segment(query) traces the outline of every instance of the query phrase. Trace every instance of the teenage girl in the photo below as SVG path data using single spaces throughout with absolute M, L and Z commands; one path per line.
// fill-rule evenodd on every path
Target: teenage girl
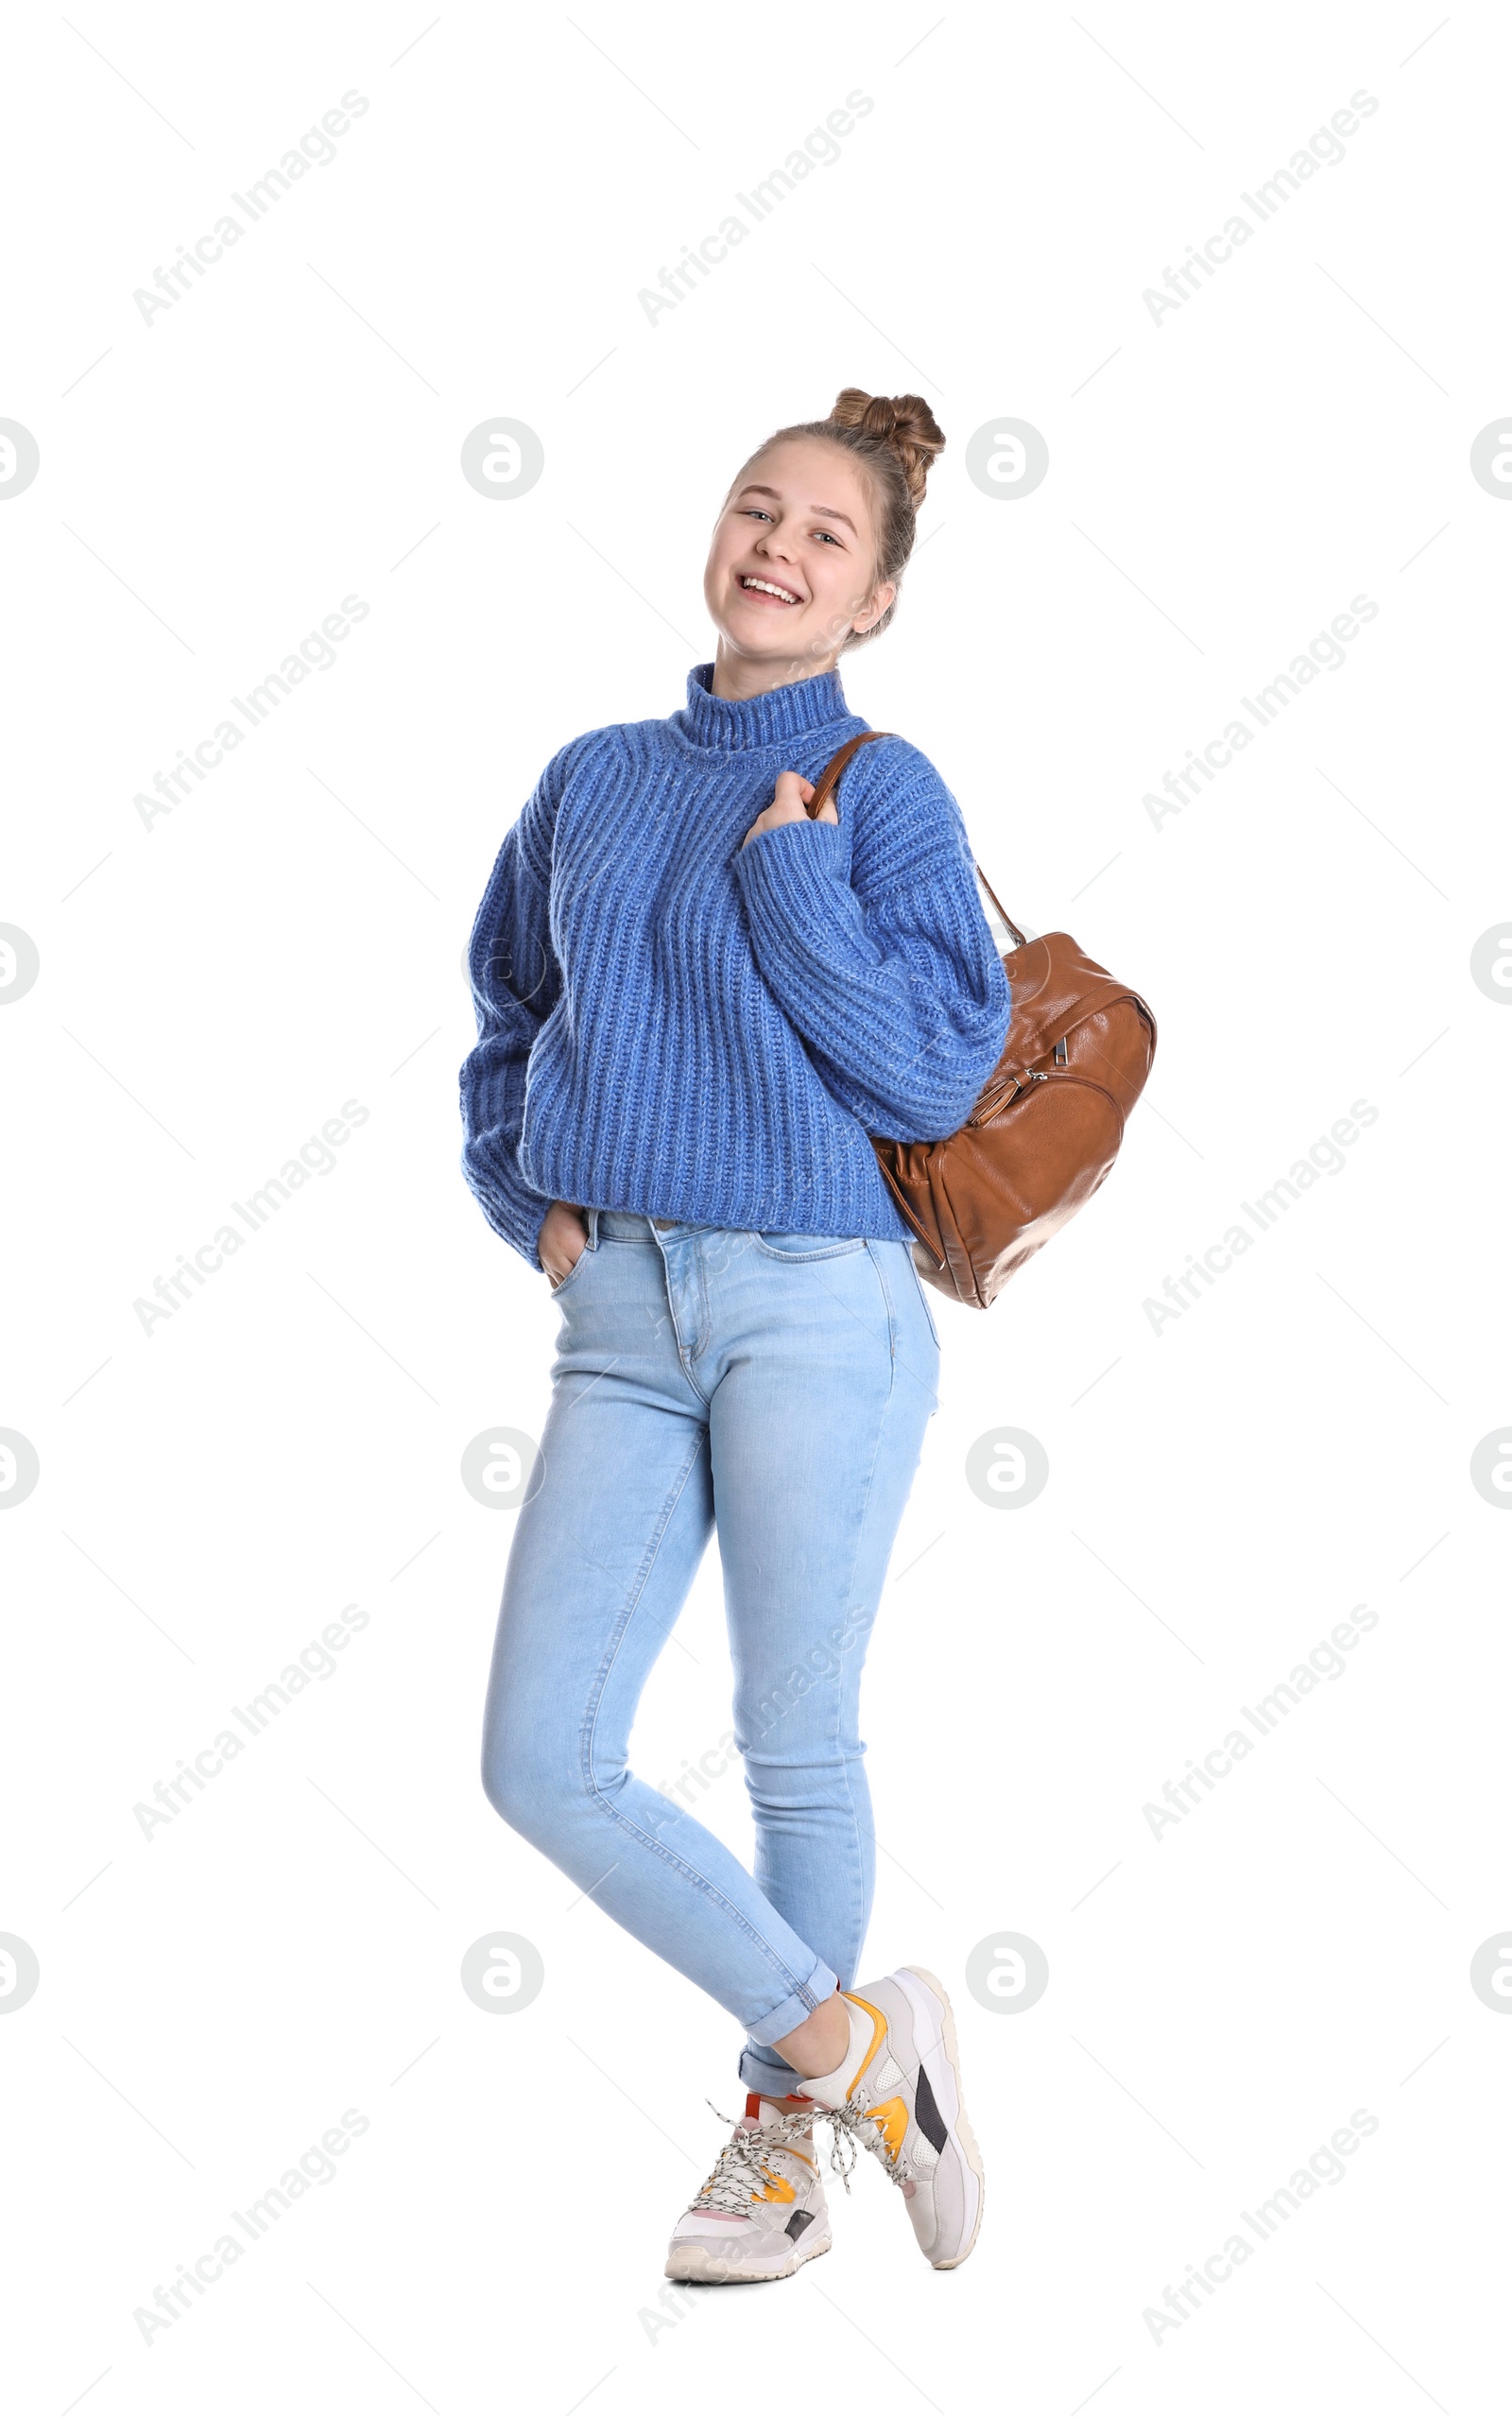
M 920 2249 L 936 2269 L 959 2264 L 977 2237 L 982 2165 L 961 2101 L 954 2022 L 943 1986 L 920 1967 L 855 1984 L 873 1892 L 874 1841 L 857 1712 L 866 1647 L 938 1387 L 939 1341 L 869 1135 L 934 1142 L 962 1125 L 1002 1051 L 1009 986 L 978 897 L 960 808 L 927 757 L 896 735 L 861 747 L 818 819 L 806 812 L 826 762 L 867 723 L 847 707 L 837 661 L 890 623 L 940 430 L 923 399 L 843 390 L 827 419 L 781 429 L 741 467 L 715 521 L 703 591 L 718 641 L 676 715 L 587 732 L 557 752 L 500 849 L 469 948 L 479 1036 L 461 1071 L 465 1174 L 493 1228 L 548 1280 L 561 1314 L 549 1413 L 508 1559 L 486 1707 L 482 1778 L 492 1806 L 610 1916 L 740 2021 L 746 2112 L 673 2234 L 666 2273 L 695 2282 L 782 2278 L 832 2243 L 813 2126 L 827 2115 L 843 2176 L 864 2145 L 902 2192 Z M 628 1769 L 627 1746 L 641 1689 L 682 1607 L 713 1527 L 717 1529 L 734 1676 L 734 1732 L 755 1820 L 753 1873 L 693 1816 Z

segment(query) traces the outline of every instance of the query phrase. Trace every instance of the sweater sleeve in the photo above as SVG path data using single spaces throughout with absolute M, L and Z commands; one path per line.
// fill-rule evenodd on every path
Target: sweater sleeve
M 1003 1048 L 1010 1014 L 1009 983 L 977 893 L 970 849 L 958 807 L 928 763 L 928 781 L 920 799 L 888 806 L 887 827 L 911 829 L 918 852 L 874 851 L 864 857 L 882 884 L 857 888 L 846 874 L 847 842 L 840 825 L 802 820 L 765 832 L 737 852 L 734 865 L 762 975 L 806 1045 L 825 1085 L 870 1133 L 910 1141 L 939 1141 L 966 1121 Z
M 527 1184 L 519 1166 L 527 1062 L 536 1039 L 561 993 L 562 977 L 550 937 L 549 891 L 553 830 L 565 775 L 565 753 L 558 753 L 546 768 L 524 811 L 502 843 L 469 940 L 469 971 L 479 1037 L 460 1071 L 460 1104 L 463 1126 L 462 1172 L 492 1228 L 539 1270 L 538 1234 L 551 1202 Z

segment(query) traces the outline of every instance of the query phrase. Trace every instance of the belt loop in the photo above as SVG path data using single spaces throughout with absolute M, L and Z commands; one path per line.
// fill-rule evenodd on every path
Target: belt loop
M 588 1250 L 597 1251 L 599 1238 L 599 1212 L 595 1206 L 587 1210 Z

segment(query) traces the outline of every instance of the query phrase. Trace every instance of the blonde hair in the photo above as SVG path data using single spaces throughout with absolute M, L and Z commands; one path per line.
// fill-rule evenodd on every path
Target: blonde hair
M 899 583 L 915 544 L 918 510 L 923 501 L 929 467 L 947 442 L 926 401 L 918 395 L 874 396 L 857 388 L 843 388 L 826 419 L 784 427 L 771 434 L 741 469 L 743 473 L 773 445 L 791 440 L 818 439 L 840 447 L 861 460 L 871 497 L 877 559 L 870 584 Z M 897 604 L 897 595 L 882 614 L 864 633 L 851 632 L 841 647 L 842 652 L 876 636 L 891 622 Z

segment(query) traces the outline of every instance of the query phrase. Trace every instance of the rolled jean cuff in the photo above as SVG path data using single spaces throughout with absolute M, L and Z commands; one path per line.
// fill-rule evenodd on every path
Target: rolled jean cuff
M 739 2081 L 748 2089 L 766 2096 L 784 2097 L 796 2094 L 799 2081 L 799 2074 L 777 2055 L 747 2048 L 742 2049 L 738 2068 Z
M 740 2075 L 743 2083 L 763 2093 L 781 2095 L 793 2092 L 799 2074 L 774 2053 L 766 2060 L 755 2048 L 770 2048 L 778 2039 L 790 2035 L 815 2010 L 839 1989 L 834 1970 L 818 1960 L 806 1985 L 748 2028 L 748 2041 L 741 2055 Z

